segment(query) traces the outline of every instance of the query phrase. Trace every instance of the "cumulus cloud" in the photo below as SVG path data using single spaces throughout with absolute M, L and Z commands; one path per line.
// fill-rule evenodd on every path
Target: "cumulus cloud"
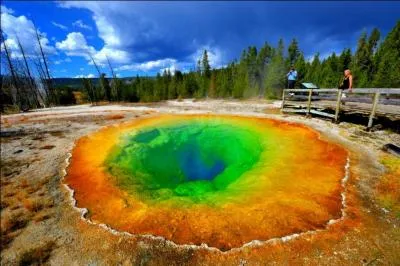
M 134 60 L 138 62 L 160 60 L 160 58 L 169 58 L 179 56 L 181 60 L 195 51 L 194 46 L 189 53 L 186 47 L 182 47 L 177 50 L 178 43 L 173 43 L 175 40 L 168 38 L 168 29 L 164 28 L 164 23 L 168 23 L 168 21 L 157 21 L 152 17 L 146 15 L 150 9 L 141 3 L 136 3 L 124 2 L 123 4 L 112 2 L 105 3 L 89 2 L 66 1 L 58 4 L 64 8 L 81 8 L 90 10 L 97 29 L 99 36 L 104 42 L 104 46 L 99 53 L 99 57 L 106 52 L 112 57 L 114 56 L 113 60 L 122 64 L 125 64 Z M 172 56 L 165 56 L 165 51 L 170 51 Z
M 162 71 L 168 69 L 172 71 L 179 70 L 186 71 L 195 67 L 197 61 L 202 55 L 204 48 L 208 50 L 210 65 L 215 68 L 221 67 L 226 60 L 222 51 L 214 45 L 210 45 L 210 40 L 194 39 L 199 32 L 192 33 L 187 26 L 174 19 L 179 11 L 172 5 L 152 5 L 135 2 L 113 3 L 66 1 L 58 4 L 64 8 L 80 8 L 90 10 L 100 37 L 104 42 L 104 47 L 95 54 L 94 58 L 101 63 L 106 63 L 106 56 L 116 64 L 120 65 L 119 70 L 140 71 Z M 192 23 L 200 17 L 194 16 L 195 12 L 187 8 L 187 12 L 179 13 L 183 20 L 190 17 Z M 175 34 L 182 31 L 182 36 Z M 202 25 L 199 19 L 198 26 Z
M 89 74 L 87 75 L 78 75 L 73 78 L 95 78 L 95 75 L 93 74 Z
M 7 6 L 1 5 L 1 13 L 3 13 L 14 14 L 14 10 L 11 9 L 6 7 Z
M 88 30 L 92 30 L 92 27 L 82 22 L 84 21 L 80 20 L 75 20 L 77 21 L 73 22 L 73 26 Z
M 36 56 L 39 46 L 36 41 L 35 28 L 33 22 L 23 15 L 19 16 L 14 16 L 13 14 L 14 12 L 7 8 L 3 6 L 1 8 L 1 26 L 2 30 L 5 35 L 5 43 L 10 50 L 13 58 L 17 58 L 22 56 L 19 50 L 17 41 L 17 37 L 18 37 L 28 57 Z M 47 55 L 56 54 L 56 49 L 50 45 L 45 33 L 39 30 L 40 40 L 41 44 L 44 51 Z
M 146 72 L 161 68 L 165 69 L 173 67 L 175 70 L 177 62 L 175 59 L 167 58 L 166 59 L 162 59 L 153 61 L 149 61 L 140 63 L 136 63 L 122 66 L 117 68 L 116 70 L 121 71 L 125 70 L 136 71 L 142 71 Z
M 95 55 L 94 56 L 95 61 L 100 63 L 101 64 L 106 64 L 107 62 L 107 57 L 112 63 L 121 64 L 125 64 L 131 62 L 131 56 L 129 52 L 123 50 L 110 48 L 111 47 L 104 46 L 101 50 L 97 51 Z
M 51 23 L 56 27 L 66 31 L 68 30 L 68 26 L 67 28 L 66 26 L 59 23 L 57 23 L 53 21 Z
M 213 68 L 219 68 L 224 67 L 223 57 L 223 53 L 222 52 L 219 48 L 207 45 L 201 47 L 197 49 L 195 53 L 194 53 L 189 57 L 191 58 L 193 62 L 198 62 L 197 61 L 202 59 L 205 49 L 207 52 L 208 58 L 210 66 Z
M 106 52 L 114 55 L 113 60 L 117 66 L 121 66 L 130 69 L 145 69 L 148 62 L 155 62 L 168 58 L 172 58 L 177 61 L 173 66 L 181 70 L 194 68 L 204 49 L 209 51 L 210 64 L 214 69 L 225 65 L 229 62 L 240 57 L 241 51 L 250 45 L 256 45 L 259 49 L 266 41 L 275 47 L 282 36 L 286 44 L 294 38 L 298 39 L 300 46 L 307 58 L 319 51 L 322 55 L 332 51 L 339 51 L 356 43 L 357 37 L 352 34 L 370 24 L 368 19 L 371 8 L 380 14 L 387 14 L 392 22 L 395 15 L 387 12 L 394 8 L 387 4 L 377 5 L 360 8 L 358 4 L 350 4 L 349 10 L 355 11 L 351 16 L 344 12 L 342 3 L 327 2 L 321 3 L 297 3 L 288 9 L 286 3 L 272 2 L 219 2 L 211 4 L 207 2 L 165 2 L 161 3 L 151 2 L 137 2 L 65 1 L 57 2 L 60 7 L 82 9 L 90 11 L 99 38 L 104 42 L 104 46 L 98 50 L 98 60 L 102 61 Z M 333 21 L 336 23 L 326 23 L 321 27 L 323 21 Z
M 103 65 L 107 63 L 107 57 L 112 63 L 122 64 L 130 62 L 130 54 L 122 50 L 114 49 L 105 46 L 101 50 L 97 51 L 93 46 L 88 45 L 85 36 L 80 32 L 72 32 L 67 35 L 65 40 L 56 43 L 56 47 L 60 50 L 64 52 L 69 56 L 80 56 L 86 58 L 91 63 L 90 54 L 96 62 L 96 64 Z
M 60 50 L 64 51 L 68 56 L 82 56 L 88 59 L 89 59 L 89 54 L 95 54 L 96 52 L 95 48 L 91 46 L 88 45 L 85 38 L 83 34 L 79 32 L 72 32 L 67 35 L 67 36 L 65 40 L 56 43 L 56 47 Z

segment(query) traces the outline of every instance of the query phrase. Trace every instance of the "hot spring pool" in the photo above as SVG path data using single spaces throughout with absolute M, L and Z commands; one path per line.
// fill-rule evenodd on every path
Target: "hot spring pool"
M 156 117 L 141 119 L 105 128 L 77 141 L 72 156 L 65 181 L 75 192 L 74 196 L 79 207 L 88 209 L 88 219 L 98 223 L 104 223 L 117 230 L 138 234 L 160 236 L 179 244 L 204 244 L 224 250 L 241 246 L 253 240 L 264 240 L 324 228 L 329 220 L 340 218 L 342 205 L 341 196 L 342 189 L 341 182 L 345 174 L 347 151 L 338 145 L 320 139 L 318 133 L 302 125 L 260 118 L 205 115 L 162 115 Z

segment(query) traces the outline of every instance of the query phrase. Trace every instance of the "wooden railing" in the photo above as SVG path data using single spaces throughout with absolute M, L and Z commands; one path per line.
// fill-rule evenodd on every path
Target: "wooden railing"
M 372 107 L 369 114 L 367 129 L 371 128 L 373 124 L 373 120 L 375 116 L 379 102 L 380 95 L 382 94 L 391 95 L 396 94 L 400 95 L 400 89 L 398 88 L 393 89 L 383 88 L 367 88 L 363 89 L 352 89 L 352 91 L 336 89 L 283 89 L 281 112 L 295 112 L 304 113 L 308 115 L 315 114 L 323 116 L 332 118 L 334 122 L 339 122 L 339 115 L 341 110 L 342 100 L 342 93 L 355 94 L 373 94 Z M 312 104 L 313 92 L 322 93 L 328 93 L 337 94 L 336 98 L 335 113 L 333 114 L 312 109 Z M 285 109 L 286 103 L 287 102 L 286 95 L 288 93 L 295 93 L 298 92 L 304 92 L 308 93 L 306 109 Z M 400 116 L 400 105 L 398 111 Z

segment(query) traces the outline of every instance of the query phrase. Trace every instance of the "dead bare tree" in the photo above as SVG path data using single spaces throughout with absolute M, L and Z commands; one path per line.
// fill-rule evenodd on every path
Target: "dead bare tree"
M 25 69 L 29 85 L 30 90 L 32 94 L 34 102 L 37 108 L 41 106 L 39 101 L 39 97 L 41 101 L 44 102 L 42 97 L 38 90 L 35 82 L 30 70 L 25 53 L 25 52 L 19 38 L 17 34 L 15 34 L 16 40 L 17 38 L 17 43 L 19 48 L 25 65 Z
M 113 78 L 112 83 L 112 89 L 114 93 L 116 100 L 119 101 L 121 97 L 121 90 L 120 86 L 121 84 L 120 80 L 118 80 L 108 57 L 106 56 L 107 61 Z
M 46 76 L 45 72 L 43 68 L 42 62 L 41 62 L 39 54 L 37 54 L 36 59 L 35 61 L 34 59 L 34 63 L 36 67 L 36 69 L 39 75 L 40 84 L 42 85 L 42 88 L 44 92 L 46 101 L 44 101 L 45 106 L 50 96 L 50 94 L 46 85 Z M 37 91 L 40 93 L 40 90 Z
M 94 65 L 99 75 L 99 78 L 101 76 L 101 72 L 100 69 L 96 63 L 94 59 L 90 53 L 88 53 L 88 54 Z
M 14 66 L 11 59 L 11 54 L 8 48 L 3 35 L 3 33 L 1 30 L 1 38 L 0 43 L 3 43 L 4 49 L 6 55 L 6 59 L 8 64 L 8 68 L 10 72 L 12 80 L 12 84 L 14 87 L 16 91 L 16 103 L 19 108 L 22 109 L 21 98 L 21 96 L 18 81 L 17 74 L 15 70 Z
M 39 46 L 40 53 L 41 59 L 44 65 L 44 68 L 43 68 L 45 76 L 45 84 L 43 84 L 47 87 L 47 91 L 49 92 L 50 102 L 52 102 L 55 104 L 57 104 L 57 97 L 55 89 L 54 90 L 53 85 L 51 77 L 49 71 L 47 60 L 45 55 L 43 49 L 40 39 L 40 35 L 37 28 L 35 27 L 36 38 Z
M 110 62 L 109 58 L 106 56 L 107 61 L 112 74 L 112 77 L 115 78 L 116 76 Z
M 93 63 L 98 73 L 99 77 L 99 85 L 101 90 L 101 94 L 105 93 L 104 94 L 107 100 L 110 100 L 110 93 L 111 89 L 107 80 L 104 73 L 102 73 L 99 67 L 96 63 L 92 55 L 88 51 L 88 55 Z M 101 98 L 99 97 L 100 91 L 97 95 L 99 96 L 95 98 L 97 98 L 97 99 Z
M 97 104 L 97 100 L 95 88 L 92 83 L 90 79 L 88 78 L 82 78 L 82 84 L 88 95 L 88 97 L 92 104 L 96 105 Z

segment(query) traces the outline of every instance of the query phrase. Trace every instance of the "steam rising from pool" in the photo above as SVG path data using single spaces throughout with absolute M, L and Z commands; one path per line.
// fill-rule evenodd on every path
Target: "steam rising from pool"
M 178 244 L 205 244 L 224 250 L 239 247 L 254 240 L 265 240 L 323 228 L 330 221 L 341 217 L 341 194 L 343 190 L 341 182 L 345 174 L 347 151 L 337 145 L 320 139 L 317 133 L 302 125 L 260 118 L 196 115 L 163 115 L 105 128 L 77 141 L 65 181 L 75 192 L 78 207 L 88 208 L 91 221 L 106 224 L 117 230 L 138 234 L 149 234 L 163 237 Z

